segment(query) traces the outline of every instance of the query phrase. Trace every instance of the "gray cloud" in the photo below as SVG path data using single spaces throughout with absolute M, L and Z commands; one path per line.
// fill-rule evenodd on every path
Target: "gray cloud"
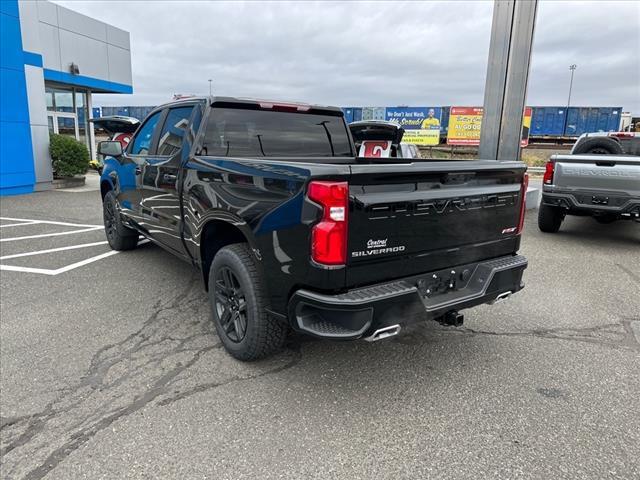
M 493 3 L 488 1 L 454 2 L 298 2 L 250 3 L 230 2 L 137 2 L 57 1 L 62 5 L 131 31 L 134 95 L 95 95 L 97 105 L 152 105 L 168 101 L 174 93 L 208 93 L 208 79 L 213 77 L 215 94 L 293 100 L 340 105 L 473 105 L 482 104 Z M 578 63 L 572 98 L 573 105 L 620 106 L 640 114 L 640 4 L 636 2 L 613 2 L 540 1 L 529 86 L 528 105 L 565 105 L 569 79 L 568 64 Z

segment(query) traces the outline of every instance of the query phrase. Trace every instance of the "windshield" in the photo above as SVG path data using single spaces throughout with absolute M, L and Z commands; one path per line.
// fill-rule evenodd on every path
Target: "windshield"
M 262 110 L 227 108 L 215 108 L 211 111 L 202 145 L 202 154 L 212 156 L 237 157 L 348 157 L 353 156 L 350 139 L 342 116 Z

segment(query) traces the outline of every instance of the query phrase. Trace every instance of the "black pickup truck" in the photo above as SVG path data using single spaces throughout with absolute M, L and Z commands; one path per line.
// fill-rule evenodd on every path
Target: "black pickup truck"
M 144 120 L 123 152 L 120 142 L 100 142 L 98 151 L 106 157 L 101 184 L 106 235 L 112 249 L 133 250 L 141 235 L 200 269 L 210 300 L 214 324 L 227 351 L 238 359 L 253 360 L 281 348 L 289 329 L 324 338 L 377 340 L 396 335 L 404 324 L 427 318 L 458 326 L 462 320 L 459 310 L 503 299 L 523 288 L 522 275 L 528 261 L 518 253 L 523 222 L 527 177 L 524 163 L 489 161 L 422 161 L 399 158 L 359 158 L 340 108 L 217 97 L 195 98 L 160 106 Z

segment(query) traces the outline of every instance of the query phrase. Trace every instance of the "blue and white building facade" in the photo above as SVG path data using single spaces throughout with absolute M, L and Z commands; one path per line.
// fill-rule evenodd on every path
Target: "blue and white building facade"
M 92 158 L 96 158 L 93 125 L 87 121 L 92 115 L 92 93 L 133 93 L 129 33 L 115 27 L 44 0 L 0 0 L 1 29 L 0 56 L 1 90 L 0 95 L 0 195 L 28 193 L 51 188 L 53 178 L 49 150 L 49 134 L 54 133 L 69 135 L 86 144 L 90 151 Z

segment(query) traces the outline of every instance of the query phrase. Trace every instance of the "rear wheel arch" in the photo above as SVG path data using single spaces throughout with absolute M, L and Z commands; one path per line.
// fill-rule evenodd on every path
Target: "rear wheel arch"
M 251 246 L 248 236 L 238 227 L 227 221 L 214 219 L 207 222 L 204 227 L 200 239 L 200 256 L 201 266 L 205 287 L 208 291 L 209 272 L 214 256 L 225 246 L 238 243 L 246 243 Z

